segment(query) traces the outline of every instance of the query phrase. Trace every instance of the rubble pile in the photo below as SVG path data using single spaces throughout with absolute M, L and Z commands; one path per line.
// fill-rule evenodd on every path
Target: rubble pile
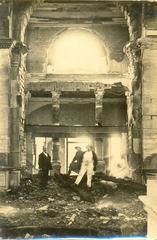
M 139 195 L 144 194 L 144 189 L 141 187 L 131 190 L 131 185 L 129 181 L 128 185 L 129 187 L 124 190 L 122 186 L 122 182 L 118 182 L 108 181 L 96 176 L 93 181 L 93 185 L 91 190 L 87 191 L 86 187 L 84 182 L 78 189 L 73 183 L 75 179 L 60 175 L 52 178 L 49 181 L 48 187 L 44 190 L 40 190 L 39 181 L 37 177 L 23 181 L 18 189 L 11 189 L 1 197 L 1 204 L 4 206 L 11 206 L 20 209 L 15 214 L 9 215 L 3 215 L 0 217 L 1 227 L 5 237 L 9 237 L 5 233 L 5 227 L 7 227 L 7 234 L 9 234 L 8 228 L 16 228 L 20 226 L 21 228 L 26 229 L 30 227 L 29 231 L 25 230 L 19 237 L 25 237 L 26 234 L 31 236 L 34 236 L 31 228 L 42 228 L 42 232 L 40 236 L 47 235 L 47 236 L 55 234 L 79 236 L 83 234 L 89 236 L 107 236 L 146 235 L 146 214 L 143 209 L 142 205 L 138 199 Z M 17 231 L 14 236 L 15 238 L 17 233 L 21 231 Z M 53 231 L 45 230 L 49 228 Z M 12 230 L 10 234 L 14 234 Z M 56 229 L 63 229 L 60 231 Z

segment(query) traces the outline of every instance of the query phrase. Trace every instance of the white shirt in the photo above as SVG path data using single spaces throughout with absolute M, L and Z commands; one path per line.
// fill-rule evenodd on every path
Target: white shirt
M 88 151 L 84 153 L 84 158 L 85 162 L 86 160 L 91 161 L 93 160 L 93 155 L 92 151 Z
M 48 154 L 45 152 L 43 152 L 47 158 Z

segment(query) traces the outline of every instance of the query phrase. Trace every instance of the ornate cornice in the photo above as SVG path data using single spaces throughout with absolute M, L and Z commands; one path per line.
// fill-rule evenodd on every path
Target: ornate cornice
M 6 39 L 0 39 L 0 49 L 9 49 L 11 46 L 13 42 L 13 40 L 8 38 Z

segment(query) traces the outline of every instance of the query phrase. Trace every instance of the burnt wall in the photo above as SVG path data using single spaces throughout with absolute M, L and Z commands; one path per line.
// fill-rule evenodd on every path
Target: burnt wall
M 141 46 L 139 40 L 141 38 L 142 30 L 142 7 L 141 3 L 135 3 L 131 4 L 124 5 L 123 10 L 127 21 L 129 33 L 129 41 L 125 47 L 125 51 L 129 61 L 129 65 L 130 83 L 131 81 L 130 88 L 130 92 L 128 95 L 129 102 L 128 100 L 128 158 L 130 166 L 135 169 L 136 167 L 136 173 L 134 177 L 136 181 L 141 181 L 141 177 L 142 157 L 142 80 L 141 75 L 142 71 L 141 50 Z
M 143 29 L 145 33 L 145 37 L 141 40 L 142 48 L 142 55 L 143 65 L 142 80 L 143 86 L 142 97 L 143 101 L 142 108 L 143 118 L 142 116 L 143 130 L 143 150 L 144 168 L 155 169 L 156 171 L 157 157 L 156 159 L 157 151 L 157 99 L 156 95 L 157 87 L 157 31 L 156 33 L 157 27 L 157 3 L 152 4 L 148 3 L 144 7 L 144 16 Z
M 31 25 L 30 25 L 27 30 L 27 36 L 26 40 L 28 45 L 30 49 L 30 52 L 28 53 L 27 62 L 27 68 L 28 72 L 44 72 L 44 68 L 47 56 L 47 51 L 50 45 L 57 35 L 62 32 L 69 29 L 70 28 L 64 27 L 52 27 L 54 26 L 48 28 L 44 27 L 40 28 L 38 27 L 31 27 Z M 106 47 L 109 53 L 109 56 L 110 60 L 115 60 L 118 64 L 122 64 L 123 58 L 124 60 L 124 55 L 123 48 L 126 43 L 128 39 L 128 31 L 126 26 L 122 26 L 118 25 L 107 26 L 107 25 L 103 26 L 100 24 L 101 25 L 93 26 L 93 27 L 89 25 L 89 27 L 84 29 L 86 29 L 91 30 L 98 35 L 99 38 L 103 40 Z M 127 71 L 127 70 L 126 66 L 125 66 L 121 68 L 126 68 L 122 71 Z

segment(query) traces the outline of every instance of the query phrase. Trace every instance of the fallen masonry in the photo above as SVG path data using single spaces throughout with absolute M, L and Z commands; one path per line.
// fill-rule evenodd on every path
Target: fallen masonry
M 80 187 L 76 187 L 73 183 L 75 178 L 64 175 L 55 175 L 55 177 L 49 179 L 49 183 L 47 189 L 43 190 L 40 189 L 38 177 L 34 176 L 31 180 L 27 179 L 23 180 L 20 187 L 17 189 L 11 189 L 5 193 L 1 194 L 0 220 L 1 226 L 1 236 L 5 238 L 18 237 L 27 238 L 31 238 L 47 236 L 79 236 L 80 234 L 84 236 L 107 236 L 146 235 L 146 214 L 143 209 L 142 204 L 138 199 L 138 196 L 145 193 L 145 189 L 140 185 L 135 189 L 134 183 L 113 179 L 115 184 L 111 185 L 111 179 L 105 180 L 99 175 L 93 179 L 93 185 L 91 191 L 87 192 L 85 180 Z

